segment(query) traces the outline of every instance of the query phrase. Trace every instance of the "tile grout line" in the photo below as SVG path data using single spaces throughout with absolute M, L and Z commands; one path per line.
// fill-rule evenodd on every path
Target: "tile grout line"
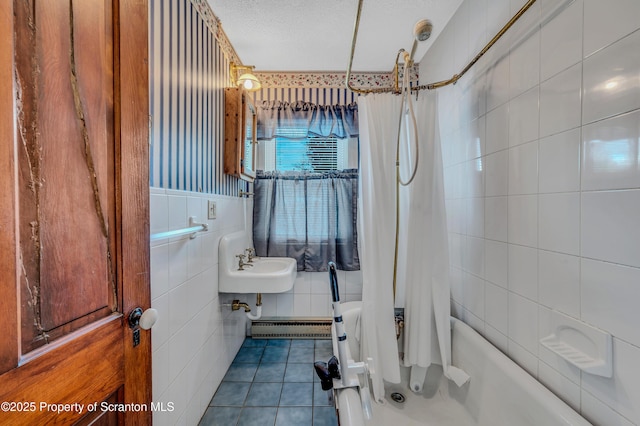
M 265 343 L 255 347 L 248 336 L 231 365 L 256 365 L 250 382 L 228 380 L 222 379 L 226 383 L 244 383 L 250 385 L 241 406 L 209 405 L 208 410 L 224 408 L 234 408 L 238 409 L 236 424 L 240 424 L 245 408 L 255 409 L 264 408 L 275 408 L 274 424 L 278 419 L 278 415 L 285 412 L 279 409 L 284 408 L 295 410 L 300 408 L 312 425 L 314 421 L 322 418 L 327 415 L 331 416 L 328 420 L 337 426 L 337 419 L 334 407 L 329 401 L 322 402 L 316 388 L 318 384 L 313 373 L 312 364 L 317 358 L 329 357 L 332 352 L 329 346 L 323 347 L 316 344 L 321 340 L 309 339 L 304 343 L 299 344 L 293 343 L 302 341 L 287 339 L 287 343 L 268 344 L 282 339 L 269 340 Z M 247 405 L 250 394 L 256 383 L 271 383 L 280 384 L 280 394 L 276 406 L 268 405 Z M 282 398 L 287 384 L 308 384 L 309 393 L 307 395 L 309 405 L 282 405 Z M 283 364 L 284 368 L 278 381 L 255 382 L 261 367 L 266 364 Z M 279 348 L 286 348 L 280 356 L 275 356 L 271 359 L 265 359 L 265 353 L 268 347 Z M 289 370 L 289 367 L 297 364 L 302 365 L 308 365 L 311 370 L 307 374 L 300 366 L 297 370 Z M 252 356 L 250 348 L 259 348 L 259 357 Z M 231 378 L 247 380 L 247 377 L 240 376 Z M 290 376 L 287 381 L 287 371 L 294 371 Z M 237 362 L 238 356 L 245 362 Z M 268 352 L 278 353 L 277 349 Z M 228 369 L 225 377 L 230 373 Z M 266 376 L 266 379 L 274 379 Z M 298 403 L 295 400 L 289 402 Z M 332 409 L 329 413 L 326 409 Z

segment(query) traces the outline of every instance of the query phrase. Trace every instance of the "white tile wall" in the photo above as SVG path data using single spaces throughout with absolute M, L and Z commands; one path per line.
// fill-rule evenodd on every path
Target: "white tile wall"
M 583 40 L 585 57 L 600 49 L 605 47 L 638 29 L 638 23 L 637 18 L 640 14 L 640 4 L 635 0 L 617 0 L 611 4 L 606 4 L 599 0 L 584 0 L 584 28 L 588 28 L 590 31 L 585 31 Z
M 640 315 L 640 110 L 640 3 L 636 0 L 575 0 L 555 14 L 554 9 L 564 1 L 542 0 L 540 6 L 529 11 L 511 33 L 495 45 L 458 85 L 438 89 L 445 170 L 445 187 L 450 236 L 452 312 L 479 331 L 595 425 L 640 425 Z M 420 83 L 437 81 L 457 73 L 461 56 L 470 60 L 490 37 L 524 4 L 524 0 L 465 0 L 460 10 L 420 63 Z M 549 315 L 555 309 L 611 333 L 614 338 L 614 377 L 609 379 L 582 373 L 539 344 L 539 339 L 551 333 Z M 458 28 L 468 28 L 469 44 L 463 47 L 455 33 Z M 542 27 L 535 20 L 550 16 Z M 481 16 L 472 11 L 484 10 Z
M 598 324 L 620 338 L 636 346 L 640 346 L 640 310 L 636 309 L 638 290 L 640 286 L 640 269 L 598 261 L 583 259 L 581 271 L 583 278 L 582 282 L 581 305 L 583 320 L 593 324 Z
M 539 303 L 550 308 L 555 309 L 577 318 L 580 316 L 580 258 L 576 256 L 571 256 L 542 250 L 538 250 L 538 279 Z
M 508 340 L 506 333 L 504 334 L 487 324 L 485 326 L 485 335 L 484 337 L 496 347 L 504 353 L 508 353 Z
M 485 276 L 486 280 L 503 288 L 507 288 L 508 284 L 508 244 L 496 241 L 487 240 L 485 242 Z
M 575 220 L 580 214 L 580 194 L 576 192 L 571 193 L 549 194 L 543 194 L 539 195 L 538 212 L 539 233 L 538 248 L 576 255 L 579 255 L 579 240 L 580 232 L 579 221 Z
M 534 355 L 526 349 L 517 343 L 510 337 L 508 340 L 508 353 L 509 357 L 511 358 L 532 376 L 537 377 L 538 373 L 538 361 L 535 355 Z
M 508 333 L 509 338 L 532 354 L 537 356 L 538 340 L 538 330 L 537 326 L 538 308 L 535 302 L 510 292 L 508 302 L 509 307 L 508 312 Z
M 540 84 L 540 136 L 543 137 L 578 127 L 581 122 L 581 96 L 582 64 L 578 64 L 568 69 L 563 71 Z
M 478 196 L 476 197 L 467 199 L 467 210 L 475 212 L 473 215 L 467 215 L 466 231 L 470 236 L 484 238 L 485 215 L 485 198 Z
M 540 59 L 541 77 L 543 81 L 563 70 L 579 62 L 582 58 L 582 36 L 583 14 L 583 1 L 575 1 L 568 7 L 566 11 L 550 22 L 541 29 L 541 55 Z
M 539 140 L 539 152 L 538 157 L 539 171 L 538 175 L 539 181 L 539 193 L 580 191 L 580 129 L 575 129 L 566 132 L 560 133 Z
M 509 99 L 509 69 L 510 63 L 508 55 L 497 60 L 487 72 L 487 78 L 486 109 L 489 111 L 493 110 L 502 105 L 499 115 L 501 121 L 507 112 L 508 105 L 504 105 Z M 506 43 L 501 41 L 495 45 L 505 47 Z M 504 121 L 505 131 L 508 131 L 508 121 Z M 501 144 L 502 140 L 497 140 L 493 143 Z M 489 122 L 487 122 L 487 130 L 489 130 Z M 488 143 L 491 141 L 488 134 Z M 505 147 L 508 145 L 508 141 L 506 141 Z M 488 152 L 491 152 L 488 146 Z M 493 4 L 493 1 L 488 2 Z
M 298 272 L 294 287 L 291 291 L 277 295 L 277 304 L 276 311 L 269 311 L 271 316 L 288 317 L 332 317 L 330 285 L 327 272 Z M 338 271 L 338 280 L 340 291 L 340 302 L 361 300 L 362 292 L 362 276 L 360 271 Z M 263 315 L 268 315 L 266 314 L 263 307 Z
M 534 194 L 538 192 L 538 142 L 534 141 L 518 146 L 509 149 L 509 168 L 508 181 L 509 195 L 513 195 Z
M 584 391 L 588 392 L 636 425 L 640 418 L 640 407 L 637 403 L 640 399 L 640 370 L 637 365 L 638 359 L 638 348 L 618 339 L 614 339 L 613 346 L 613 362 L 615 366 L 613 375 L 611 379 L 583 374 L 582 382 Z
M 509 105 L 506 104 L 501 107 L 495 109 L 489 112 L 486 117 L 486 149 L 488 154 L 507 148 L 509 140 L 508 136 L 509 134 Z
M 509 170 L 509 150 L 504 150 L 485 156 L 485 174 L 486 178 L 485 183 L 486 196 L 498 196 L 507 195 L 509 182 L 508 176 Z
M 583 87 L 584 97 L 582 122 L 587 123 L 640 108 L 640 76 L 637 71 L 640 66 L 640 52 L 636 47 L 640 41 L 640 32 L 636 32 L 624 38 L 610 46 L 592 55 L 584 60 L 584 80 Z
M 530 247 L 537 247 L 538 235 L 538 195 L 519 195 L 517 196 L 510 196 L 508 199 L 508 240 L 510 243 L 522 245 Z
M 510 0 L 487 0 L 487 18 L 486 42 L 499 30 L 503 27 L 505 22 L 510 19 L 512 15 L 510 7 Z
M 485 287 L 485 319 L 487 324 L 493 327 L 502 334 L 507 335 L 509 330 L 507 329 L 508 323 L 508 291 L 487 281 Z
M 509 291 L 534 301 L 538 301 L 538 273 L 537 250 L 532 248 L 518 245 L 510 244 L 508 250 L 508 287 Z
M 487 197 L 485 200 L 485 238 L 504 242 L 508 241 L 508 197 Z
M 469 273 L 463 272 L 462 291 L 462 302 L 466 309 L 468 309 L 472 314 L 481 319 L 483 319 L 485 315 L 485 281 L 478 277 Z
M 480 278 L 484 278 L 485 260 L 485 253 L 484 240 L 480 238 L 469 237 L 466 238 L 465 251 L 463 254 L 463 269 Z
M 486 135 L 486 117 L 484 116 L 478 118 L 471 122 L 471 128 L 470 130 L 471 134 L 469 137 L 467 145 L 467 158 L 470 159 L 481 157 L 485 151 Z M 476 101 L 474 104 L 478 102 L 477 91 L 474 91 L 467 96 L 473 96 L 470 102 Z M 478 114 L 474 106 L 474 111 L 470 112 L 474 117 Z
M 581 393 L 582 411 L 583 415 L 591 420 L 594 424 L 616 426 L 633 426 L 635 425 L 623 417 L 611 408 L 584 390 Z
M 190 216 L 195 216 L 197 222 L 208 222 L 209 230 L 192 239 L 187 236 L 154 241 L 151 245 L 151 282 L 152 306 L 159 311 L 159 319 L 152 331 L 153 400 L 157 402 L 174 402 L 174 412 L 154 413 L 154 425 L 196 425 L 208 404 L 244 339 L 246 318 L 242 312 L 233 312 L 222 304 L 232 300 L 232 295 L 218 294 L 217 250 L 219 238 L 224 234 L 246 228 L 243 200 L 233 197 L 150 188 L 150 225 L 152 234 L 186 227 Z M 208 220 L 206 214 L 208 199 L 217 201 L 217 220 Z
M 581 222 L 581 250 L 584 257 L 599 259 L 630 266 L 640 267 L 640 253 L 638 249 L 640 238 L 640 226 L 638 226 L 638 217 L 640 217 L 640 190 L 582 192 Z
M 640 158 L 638 154 L 640 149 L 640 111 L 634 112 L 603 120 L 587 125 L 583 128 L 582 147 L 583 153 L 582 190 L 597 190 L 627 188 L 636 188 L 640 186 Z
M 510 71 L 509 76 L 510 86 L 510 99 L 513 99 L 525 91 L 539 84 L 540 77 L 539 73 L 540 51 L 540 34 L 537 32 L 520 43 L 512 47 L 510 57 Z M 522 121 L 526 126 L 529 117 L 523 117 Z
M 519 96 L 511 100 L 509 112 L 510 116 L 509 123 L 509 145 L 513 146 L 517 145 L 538 139 L 539 121 L 539 90 L 537 84 L 534 88 Z

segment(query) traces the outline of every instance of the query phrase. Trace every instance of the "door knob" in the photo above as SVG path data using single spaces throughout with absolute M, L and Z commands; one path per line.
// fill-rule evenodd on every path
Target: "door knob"
M 156 322 L 158 317 L 158 313 L 156 309 L 152 308 L 147 309 L 143 312 L 142 308 L 138 307 L 129 313 L 128 322 L 129 326 L 133 329 L 139 326 L 142 329 L 147 330 L 151 328 Z

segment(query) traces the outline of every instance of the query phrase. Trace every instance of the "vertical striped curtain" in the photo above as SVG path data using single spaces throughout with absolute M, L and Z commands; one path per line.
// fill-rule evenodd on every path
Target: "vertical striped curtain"
M 320 174 L 302 172 L 258 172 L 254 185 L 253 241 L 258 256 L 280 256 L 291 257 L 297 260 L 298 270 L 310 272 L 327 271 L 328 261 L 334 261 L 340 270 L 352 271 L 360 268 L 357 246 L 357 229 L 356 225 L 357 211 L 358 170 L 345 170 Z

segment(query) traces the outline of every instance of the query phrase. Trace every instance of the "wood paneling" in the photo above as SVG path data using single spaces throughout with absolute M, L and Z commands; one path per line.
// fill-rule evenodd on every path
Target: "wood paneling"
M 13 78 L 13 61 L 14 54 L 12 32 L 13 26 L 13 6 L 11 2 L 6 2 L 6 6 L 0 7 L 0 64 L 6 64 L 0 67 L 0 141 L 0 167 L 10 178 L 0 180 L 0 309 L 3 319 L 0 324 L 0 372 L 4 372 L 17 365 L 18 353 L 18 311 L 16 303 L 17 297 L 17 283 L 18 270 L 16 222 L 16 185 L 16 149 L 17 135 L 15 129 L 15 108 Z
M 122 43 L 117 58 L 119 76 L 116 93 L 121 101 L 115 104 L 120 108 L 116 115 L 119 119 L 118 156 L 120 163 L 119 186 L 117 192 L 122 195 L 118 203 L 120 236 L 119 276 L 123 285 L 123 312 L 128 313 L 138 306 L 146 309 L 150 307 L 149 212 L 149 143 L 149 84 L 147 71 L 149 62 L 148 51 L 148 6 L 146 1 L 122 1 L 118 12 L 119 30 L 117 37 Z M 124 399 L 126 404 L 151 402 L 151 330 L 140 330 L 142 335 L 140 345 L 133 347 L 133 331 L 127 326 L 124 331 L 125 378 Z M 128 423 L 136 425 L 151 424 L 152 415 L 151 411 L 128 412 Z

